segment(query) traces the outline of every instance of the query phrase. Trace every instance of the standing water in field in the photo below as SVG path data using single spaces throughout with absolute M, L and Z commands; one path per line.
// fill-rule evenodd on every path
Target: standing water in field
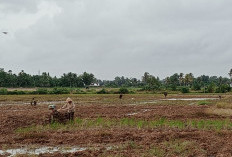
M 163 100 L 175 101 L 178 100 L 189 101 L 193 101 L 206 100 L 217 100 L 220 98 L 171 98 L 167 99 L 160 99 Z
M 16 101 L 12 102 L 0 102 L 0 106 L 5 105 L 29 105 L 32 103 L 28 102 L 19 101 Z M 39 104 L 47 105 L 54 104 L 62 104 L 65 102 L 63 101 L 41 101 L 36 104 Z
M 76 147 L 69 147 L 65 148 L 57 147 L 42 147 L 40 148 L 22 148 L 12 149 L 0 150 L 0 155 L 6 155 L 11 157 L 12 156 L 18 155 L 21 154 L 26 154 L 37 155 L 47 153 L 53 153 L 57 152 L 62 153 L 72 153 L 86 150 L 86 148 Z

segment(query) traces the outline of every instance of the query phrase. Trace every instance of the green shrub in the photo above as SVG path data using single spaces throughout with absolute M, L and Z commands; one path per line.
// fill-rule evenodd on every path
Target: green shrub
M 3 88 L 1 89 L 0 90 L 0 95 L 7 95 L 8 93 L 7 89 Z
M 231 91 L 231 87 L 229 85 L 225 84 L 222 85 L 221 84 L 218 88 L 217 86 L 216 93 L 223 93 L 230 92 Z
M 28 94 L 24 91 L 19 91 L 15 90 L 13 91 L 8 91 L 8 93 L 6 94 L 11 95 L 21 95 Z
M 181 89 L 181 93 L 189 93 L 189 88 L 187 87 L 182 87 Z
M 108 94 L 110 92 L 106 91 L 104 88 L 102 89 L 101 90 L 96 93 L 98 94 Z
M 172 91 L 176 91 L 177 89 L 177 85 L 173 84 L 170 86 L 170 87 Z
M 201 85 L 198 83 L 194 82 L 192 86 L 192 89 L 196 91 L 199 90 L 201 90 Z
M 19 91 L 17 92 L 19 96 L 20 95 L 28 94 L 24 91 Z
M 198 105 L 206 105 L 211 103 L 205 100 L 201 100 L 203 101 L 198 101 Z
M 18 91 L 16 90 L 12 91 L 8 91 L 7 94 L 10 95 L 19 95 Z
M 80 89 L 76 89 L 75 94 L 86 94 L 86 92 Z
M 49 93 L 54 94 L 69 94 L 70 92 L 70 90 L 66 88 L 53 88 L 53 90 Z
M 86 93 L 91 94 L 96 94 L 96 92 L 97 94 L 96 89 L 88 89 L 87 88 Z
M 118 92 L 119 93 L 124 94 L 128 94 L 129 92 L 129 90 L 127 88 L 123 87 L 121 87 Z
M 37 94 L 48 94 L 50 92 L 45 88 L 39 88 L 34 92 Z

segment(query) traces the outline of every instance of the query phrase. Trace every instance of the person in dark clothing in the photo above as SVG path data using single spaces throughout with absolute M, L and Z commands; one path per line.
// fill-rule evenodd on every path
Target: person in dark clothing
M 122 99 L 123 95 L 124 94 L 120 94 L 119 97 L 119 99 Z
M 167 96 L 169 94 L 166 92 L 163 93 L 166 99 Z

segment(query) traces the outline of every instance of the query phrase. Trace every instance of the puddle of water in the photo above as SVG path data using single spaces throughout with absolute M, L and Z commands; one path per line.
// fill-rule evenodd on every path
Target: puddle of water
M 128 113 L 130 114 L 125 114 L 129 116 L 139 114 L 137 113 Z
M 190 103 L 189 105 L 194 105 L 196 103 L 192 102 L 194 103 Z
M 107 151 L 112 150 L 113 147 L 111 146 L 110 146 L 106 147 L 106 149 Z
M 153 103 L 157 103 L 157 101 L 146 101 L 144 102 L 140 102 L 137 104 L 146 104 Z
M 152 110 L 151 109 L 144 109 L 143 112 L 147 112 Z
M 66 102 L 64 101 L 42 101 L 37 103 L 38 105 L 41 104 L 49 105 L 54 104 L 63 104 Z M 1 103 L 0 106 L 5 105 L 31 105 L 30 102 L 25 102 L 27 103 L 23 102 L 7 102 L 5 103 Z
M 126 104 L 129 105 L 140 105 L 144 104 L 157 103 L 157 101 L 146 101 L 144 102 L 139 102 L 132 104 Z
M 179 100 L 188 101 L 192 101 L 190 100 L 194 101 L 207 100 L 217 100 L 220 98 L 170 98 L 168 99 L 160 99 L 162 100 L 166 100 L 175 101 Z
M 135 115 L 139 113 L 142 113 L 147 112 L 152 110 L 150 109 L 144 109 L 140 112 L 136 112 L 127 114 L 125 115 L 130 116 Z
M 43 147 L 39 148 L 33 148 L 35 149 L 24 148 L 10 149 L 4 150 L 0 150 L 0 155 L 6 155 L 10 154 L 9 156 L 11 157 L 16 155 L 19 154 L 30 154 L 37 155 L 47 153 L 53 153 L 57 152 L 64 153 L 72 153 L 86 150 L 86 148 L 76 147 L 65 148 L 57 147 Z

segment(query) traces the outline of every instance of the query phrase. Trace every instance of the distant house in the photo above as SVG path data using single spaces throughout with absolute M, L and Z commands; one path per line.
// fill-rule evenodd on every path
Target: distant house
M 232 87 L 232 83 L 231 82 L 230 87 Z
M 99 87 L 100 85 L 96 83 L 89 85 L 89 87 Z

